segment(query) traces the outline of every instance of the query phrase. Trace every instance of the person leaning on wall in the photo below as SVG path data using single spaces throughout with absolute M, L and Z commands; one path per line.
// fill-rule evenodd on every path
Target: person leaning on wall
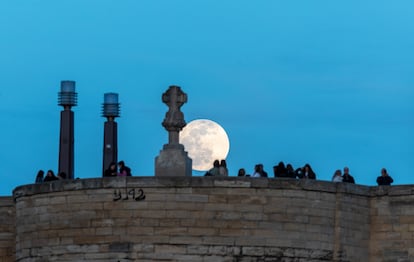
M 59 179 L 59 178 L 55 176 L 54 172 L 52 170 L 48 170 L 46 174 L 46 176 L 45 176 L 43 181 L 46 182 L 54 181 Z
M 124 161 L 119 161 L 118 163 L 119 171 L 118 176 L 132 176 L 131 171 L 131 169 L 127 166 L 126 166 Z
M 390 176 L 385 168 L 382 168 L 381 171 L 381 176 L 377 177 L 377 179 L 376 181 L 379 186 L 382 185 L 390 185 L 394 182 L 391 176 Z
M 350 183 L 355 184 L 355 182 L 354 177 L 350 175 L 349 170 L 349 168 L 348 167 L 344 167 L 344 172 L 342 176 L 342 182 Z
M 36 183 L 42 183 L 44 178 L 44 172 L 43 170 L 39 170 L 36 177 L 35 182 Z
M 208 171 L 206 172 L 205 176 L 219 176 L 220 174 L 219 170 L 220 166 L 220 161 L 218 160 L 214 160 L 213 164 L 213 168 L 212 168 Z
M 342 173 L 340 169 L 339 169 L 335 171 L 333 175 L 331 180 L 333 181 L 331 182 L 343 182 L 343 180 Z
M 220 161 L 219 170 L 219 175 L 222 176 L 226 176 L 227 178 L 228 174 L 228 170 L 226 160 L 224 160 L 224 159 Z
M 109 166 L 105 171 L 104 173 L 104 177 L 116 177 L 117 175 L 117 164 L 115 162 L 111 162 Z

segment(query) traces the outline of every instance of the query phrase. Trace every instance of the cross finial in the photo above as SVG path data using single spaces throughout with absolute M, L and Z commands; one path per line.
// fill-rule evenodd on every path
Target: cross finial
M 168 90 L 162 95 L 162 100 L 169 108 L 169 109 L 165 116 L 164 120 L 162 124 L 169 133 L 169 144 L 179 144 L 179 138 L 178 134 L 186 124 L 184 118 L 184 114 L 180 111 L 180 107 L 187 102 L 187 95 L 183 92 L 179 86 L 170 86 Z

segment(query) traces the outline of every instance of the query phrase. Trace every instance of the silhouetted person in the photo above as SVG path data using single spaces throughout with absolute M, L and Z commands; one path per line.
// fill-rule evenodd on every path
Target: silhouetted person
M 228 176 L 228 171 L 227 167 L 226 160 L 221 160 L 219 168 L 219 175 L 222 176 Z
M 381 172 L 381 176 L 377 177 L 376 183 L 377 181 L 378 185 L 391 185 L 392 182 L 393 184 L 393 180 L 391 176 L 390 176 L 385 168 L 382 168 Z
M 246 173 L 244 168 L 240 168 L 238 172 L 238 177 L 242 177 L 246 176 Z
M 111 162 L 113 163 L 110 163 L 109 167 L 105 170 L 104 175 L 104 177 L 116 177 L 117 175 L 117 166 L 115 162 Z
M 268 173 L 264 170 L 264 168 L 263 164 L 259 164 L 260 171 L 262 175 L 262 177 L 268 177 Z
M 260 170 L 259 171 L 259 166 L 257 163 L 254 168 L 254 173 L 253 171 L 252 177 L 261 177 Z
M 264 170 L 263 164 L 258 164 L 255 166 L 255 170 L 252 176 L 253 177 L 268 177 L 267 171 L 266 173 Z
M 44 179 L 44 172 L 43 170 L 39 170 L 36 177 L 35 182 L 36 183 L 42 183 Z
M 45 177 L 43 181 L 46 182 L 58 180 L 58 178 L 57 178 L 52 170 L 48 170 Z
M 62 180 L 67 178 L 66 173 L 62 171 L 62 173 L 61 171 L 58 175 L 58 179 Z
M 119 161 L 118 164 L 119 170 L 119 174 L 117 175 L 122 176 L 132 176 L 131 171 L 131 169 L 125 165 L 124 161 Z
M 316 179 L 316 175 L 309 164 L 305 164 L 305 165 L 302 170 L 302 172 L 303 178 L 310 179 Z
M 297 168 L 295 171 L 296 178 L 297 176 L 299 179 L 303 178 L 303 172 L 302 168 Z
M 220 168 L 220 164 L 219 160 L 215 160 L 213 163 L 213 168 L 212 168 L 208 171 L 206 175 L 211 176 L 218 176 L 220 175 L 219 168 Z
M 339 169 L 335 171 L 333 176 L 332 178 L 332 182 L 343 182 L 342 173 L 340 169 Z
M 353 175 L 352 177 L 349 173 L 349 169 L 348 167 L 344 167 L 344 172 L 342 178 L 342 182 L 351 183 L 355 184 L 355 179 L 354 181 Z
M 290 178 L 296 178 L 296 174 L 292 165 L 291 164 L 287 164 L 286 167 L 286 176 Z
M 278 167 L 276 164 L 274 167 L 273 165 L 273 170 L 274 176 L 275 178 L 279 177 Z
M 275 174 L 274 172 L 275 177 L 286 177 L 286 169 L 285 165 L 283 161 L 282 161 L 276 166 L 276 170 L 274 167 L 274 170 Z

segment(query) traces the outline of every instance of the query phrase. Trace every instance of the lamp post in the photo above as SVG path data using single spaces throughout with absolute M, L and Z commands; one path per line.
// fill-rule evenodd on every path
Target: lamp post
M 75 81 L 61 81 L 61 90 L 58 94 L 58 105 L 63 107 L 63 111 L 61 111 L 60 132 L 59 157 L 59 166 L 58 171 L 59 173 L 64 172 L 67 179 L 74 179 L 74 113 L 70 108 L 77 105 L 77 94 L 75 91 Z
M 117 93 L 104 93 L 104 102 L 102 105 L 102 116 L 107 118 L 107 120 L 104 124 L 104 135 L 103 158 L 103 177 L 105 174 L 105 170 L 109 167 L 111 163 L 117 163 L 117 155 L 118 151 L 117 138 L 117 123 L 115 122 L 115 118 L 120 116 L 120 104 L 117 99 L 119 98 Z

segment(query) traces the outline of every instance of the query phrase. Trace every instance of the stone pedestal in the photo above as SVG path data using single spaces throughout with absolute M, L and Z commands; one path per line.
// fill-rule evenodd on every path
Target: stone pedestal
M 163 150 L 161 150 L 159 155 L 155 159 L 155 176 L 192 176 L 192 159 L 188 157 L 187 151 L 184 151 L 184 146 L 180 144 L 174 145 L 170 145 L 166 144 L 168 145 L 164 145 Z
M 162 124 L 169 134 L 169 143 L 164 145 L 163 150 L 161 150 L 160 155 L 155 158 L 155 176 L 192 176 L 192 161 L 184 150 L 184 146 L 179 143 L 179 133 L 186 124 L 184 120 L 184 116 L 180 109 L 183 104 L 187 102 L 187 95 L 177 86 L 170 86 L 168 90 L 162 95 L 162 101 L 169 107 L 169 111 L 166 113 L 165 118 Z

